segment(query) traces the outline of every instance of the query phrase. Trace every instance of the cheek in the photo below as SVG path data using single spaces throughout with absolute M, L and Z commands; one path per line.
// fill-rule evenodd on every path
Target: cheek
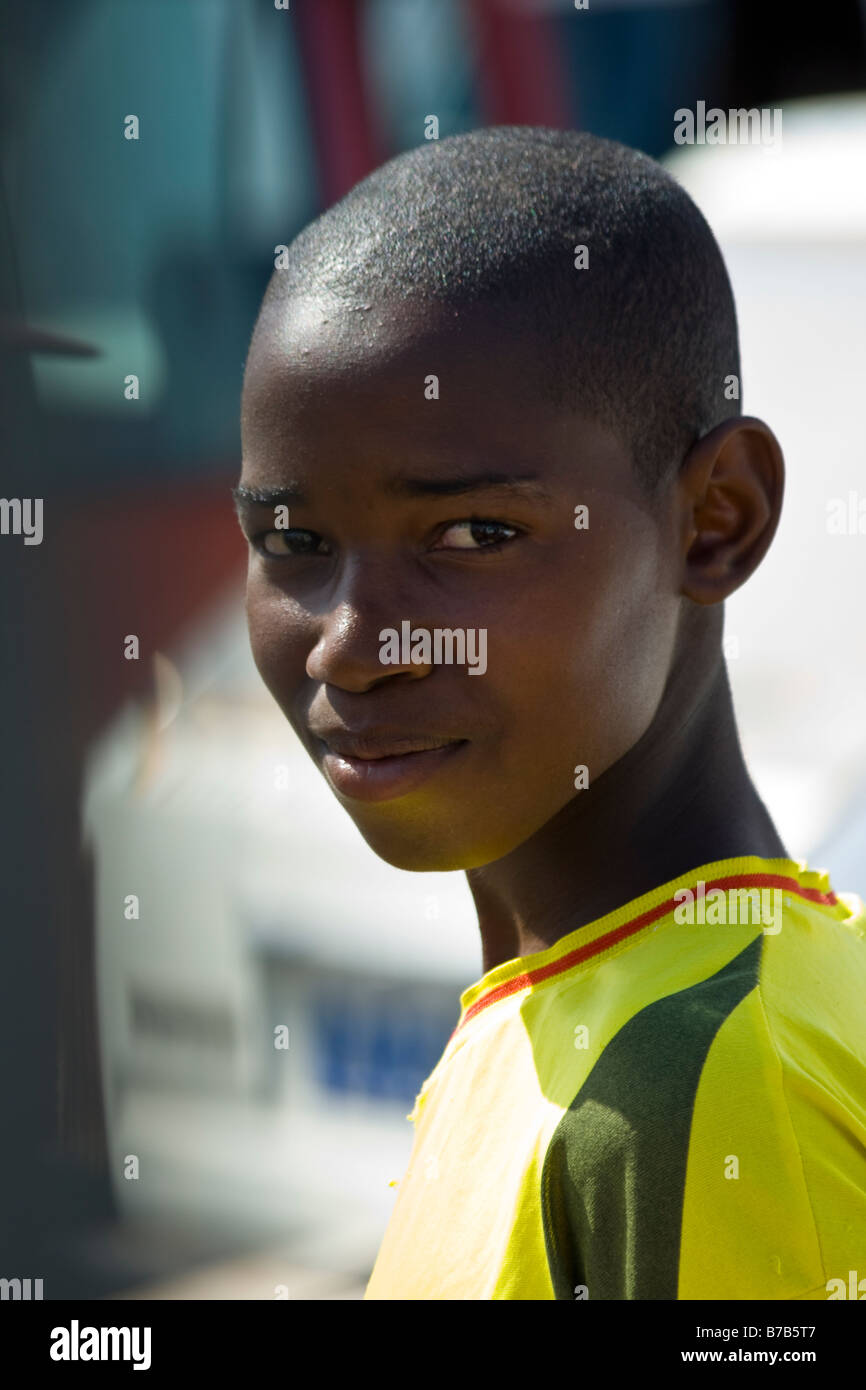
M 555 762 L 561 748 L 573 751 L 598 774 L 626 751 L 648 728 L 663 693 L 675 637 L 677 608 L 675 600 L 665 589 L 653 547 L 635 547 L 627 554 L 620 545 L 604 545 L 571 571 L 552 606 L 537 609 L 522 629 L 527 637 L 522 660 L 524 700 L 529 725 Z M 561 697 L 551 702 L 550 690 L 556 688 Z
M 264 583 L 251 568 L 246 587 L 246 613 L 251 652 L 257 669 L 269 691 L 282 703 L 305 673 L 305 634 L 300 615 L 294 616 L 286 598 L 271 586 Z
M 599 726 L 603 731 L 604 759 L 605 765 L 621 755 L 647 730 L 659 706 L 670 669 L 671 654 L 675 643 L 678 607 L 675 598 L 667 592 L 653 554 L 637 552 L 626 570 L 609 575 L 599 586 L 599 611 L 586 648 L 592 652 L 590 679 Z

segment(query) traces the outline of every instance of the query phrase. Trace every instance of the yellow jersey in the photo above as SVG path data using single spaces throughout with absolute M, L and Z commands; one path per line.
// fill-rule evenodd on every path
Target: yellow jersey
M 458 1024 L 415 1101 L 413 1149 L 367 1289 L 367 1300 L 562 1299 L 828 1299 L 853 1270 L 866 1280 L 866 910 L 858 895 L 833 892 L 827 874 L 800 861 L 752 856 L 704 864 L 560 939 L 552 948 L 501 964 L 461 994 Z

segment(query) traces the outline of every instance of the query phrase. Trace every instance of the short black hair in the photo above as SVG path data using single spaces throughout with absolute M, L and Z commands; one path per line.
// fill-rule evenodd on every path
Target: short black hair
M 493 126 L 424 143 L 385 162 L 301 231 L 291 244 L 286 266 L 274 270 L 259 315 L 267 321 L 294 293 L 324 290 L 357 304 L 358 299 L 411 298 L 464 309 L 474 304 L 504 310 L 515 335 L 526 340 L 527 377 L 547 402 L 577 410 L 609 427 L 630 451 L 635 472 L 649 496 L 676 471 L 690 446 L 718 423 L 740 413 L 738 331 L 733 294 L 720 249 L 706 220 L 680 184 L 652 158 L 628 146 L 587 133 L 539 127 Z M 588 247 L 588 269 L 575 268 L 575 247 Z M 737 399 L 727 399 L 725 378 L 737 377 Z

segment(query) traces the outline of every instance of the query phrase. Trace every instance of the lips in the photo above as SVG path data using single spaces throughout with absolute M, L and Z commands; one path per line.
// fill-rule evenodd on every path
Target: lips
M 316 735 L 326 746 L 329 751 L 343 757 L 359 760 L 373 760 L 435 750 L 464 740 L 452 736 L 436 735 L 399 734 L 382 731 L 374 733 L 357 734 L 344 730 L 334 730 Z
M 321 760 L 322 769 L 334 790 L 351 800 L 374 802 L 388 801 L 415 791 L 469 747 L 468 740 L 442 735 L 420 735 L 381 730 L 359 734 L 340 729 L 315 735 L 324 753 Z

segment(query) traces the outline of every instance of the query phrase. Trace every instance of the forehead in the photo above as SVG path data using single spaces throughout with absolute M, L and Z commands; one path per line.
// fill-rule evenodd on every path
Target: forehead
M 421 404 L 425 401 L 424 388 L 432 375 L 439 381 L 439 400 L 451 403 L 471 390 L 497 393 L 497 383 L 531 373 L 531 345 L 516 326 L 516 320 L 477 309 L 460 309 L 410 298 L 400 300 L 344 299 L 323 295 L 292 297 L 285 305 L 274 308 L 256 331 L 250 351 L 244 383 L 244 412 L 266 407 L 278 396 L 284 405 L 293 399 L 306 404 L 330 395 L 329 408 L 333 408 L 339 397 L 353 396 L 374 398 L 406 391 Z
M 319 294 L 293 298 L 260 321 L 249 352 L 241 406 L 245 467 L 274 469 L 279 457 L 290 454 L 294 464 L 319 463 L 330 453 L 383 460 L 444 457 L 538 465 L 549 471 L 594 460 L 609 480 L 621 480 L 629 466 L 624 447 L 609 431 L 570 410 L 551 406 L 543 397 L 540 343 L 521 328 L 517 312 L 473 306 L 459 308 L 417 300 L 338 299 Z

